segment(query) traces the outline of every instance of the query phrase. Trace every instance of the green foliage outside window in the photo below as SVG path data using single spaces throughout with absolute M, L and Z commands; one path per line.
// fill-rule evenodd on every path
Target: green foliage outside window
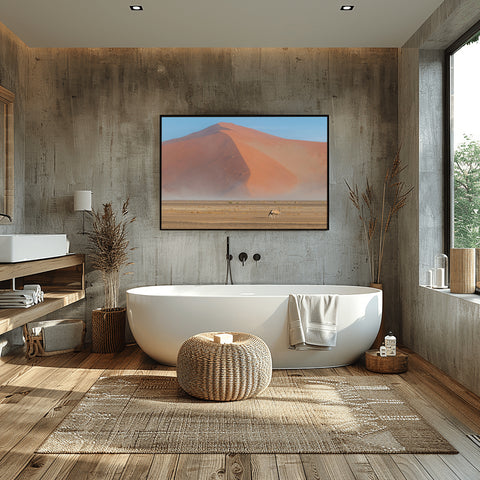
M 480 142 L 473 140 L 468 136 L 464 136 L 465 141 L 457 147 L 454 156 L 454 246 L 457 248 L 480 248 Z

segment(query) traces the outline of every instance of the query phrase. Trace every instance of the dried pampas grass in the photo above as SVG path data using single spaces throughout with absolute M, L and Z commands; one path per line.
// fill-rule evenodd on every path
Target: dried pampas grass
M 390 168 L 387 169 L 384 179 L 379 216 L 377 216 L 377 198 L 367 178 L 365 190 L 360 195 L 356 183 L 352 188 L 345 179 L 349 193 L 349 197 L 357 211 L 363 226 L 366 240 L 371 278 L 371 283 L 380 283 L 382 265 L 384 256 L 385 240 L 393 218 L 406 204 L 413 187 L 409 187 L 404 182 L 399 180 L 399 175 L 406 168 L 401 164 L 400 153 L 400 146 Z
M 121 217 L 118 221 L 111 202 L 103 204 L 103 210 L 92 211 L 92 230 L 88 235 L 93 268 L 101 272 L 105 291 L 105 303 L 104 308 L 116 308 L 118 302 L 119 280 L 119 275 L 122 268 L 130 264 L 128 261 L 129 243 L 127 236 L 127 229 L 128 225 L 135 221 L 135 217 L 130 218 L 128 211 L 129 200 L 128 199 L 122 204 Z

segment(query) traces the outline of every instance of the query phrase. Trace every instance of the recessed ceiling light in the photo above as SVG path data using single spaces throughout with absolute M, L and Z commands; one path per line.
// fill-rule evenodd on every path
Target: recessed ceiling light
M 345 5 L 341 6 L 340 10 L 345 11 L 350 11 L 354 9 L 354 6 L 352 5 Z
M 143 10 L 143 7 L 140 5 L 132 5 L 131 4 L 130 9 L 134 11 L 139 11 Z

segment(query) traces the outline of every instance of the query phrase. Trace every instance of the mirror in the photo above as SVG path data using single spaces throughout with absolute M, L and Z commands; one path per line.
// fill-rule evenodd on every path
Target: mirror
M 0 224 L 7 224 L 13 221 L 14 205 L 14 102 L 15 94 L 5 88 L 0 86 L 0 213 L 8 215 L 10 218 L 0 216 Z

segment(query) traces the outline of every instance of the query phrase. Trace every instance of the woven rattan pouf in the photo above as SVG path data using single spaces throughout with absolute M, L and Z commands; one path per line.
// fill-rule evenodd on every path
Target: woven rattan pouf
M 184 342 L 179 351 L 177 359 L 177 378 L 182 389 L 192 396 L 206 400 L 229 401 L 245 399 L 256 395 L 265 390 L 271 381 L 272 369 L 271 354 L 265 342 L 255 335 L 235 332 L 229 332 L 233 337 L 233 343 L 221 344 L 214 342 L 214 335 L 219 332 L 209 332 L 195 335 Z

